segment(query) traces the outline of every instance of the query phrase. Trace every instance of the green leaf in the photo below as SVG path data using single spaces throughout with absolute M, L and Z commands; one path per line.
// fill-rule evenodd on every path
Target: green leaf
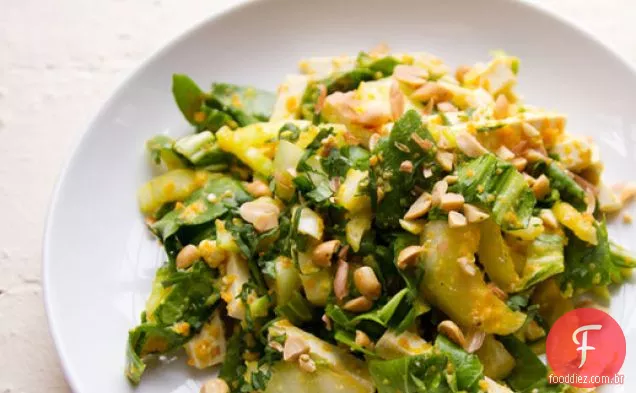
M 611 254 L 606 225 L 604 221 L 594 223 L 597 235 L 597 245 L 592 245 L 580 239 L 572 233 L 567 230 L 568 238 L 568 243 L 564 250 L 565 258 L 565 269 L 561 277 L 561 291 L 567 294 L 571 294 L 571 290 L 585 290 L 590 289 L 595 286 L 601 286 L 611 284 L 613 275 L 620 273 L 616 265 L 614 265 Z
M 174 145 L 174 151 L 187 159 L 192 165 L 196 167 L 215 166 L 221 168 L 226 168 L 231 156 L 227 153 L 220 149 L 216 143 L 216 139 L 210 131 L 205 131 L 196 134 L 183 137 L 176 141 Z
M 376 214 L 376 224 L 381 228 L 399 228 L 399 222 L 416 197 L 411 193 L 416 184 L 424 189 L 428 189 L 432 186 L 435 177 L 424 179 L 421 168 L 421 163 L 433 163 L 434 149 L 424 150 L 413 140 L 412 135 L 416 134 L 420 139 L 428 140 L 432 143 L 433 139 L 427 129 L 423 127 L 420 115 L 414 110 L 409 110 L 395 123 L 388 138 L 381 139 L 373 153 L 380 156 L 381 160 L 374 167 L 376 186 L 384 191 L 384 197 L 378 204 Z M 400 171 L 400 165 L 406 160 L 410 160 L 413 164 L 414 170 L 409 173 Z M 376 193 L 375 188 L 370 193 Z
M 529 301 L 529 297 L 523 294 L 516 294 L 510 297 L 509 297 L 506 303 L 511 310 L 515 311 L 519 311 L 526 307 L 527 307 Z
M 278 133 L 278 140 L 286 140 L 292 142 L 296 142 L 299 138 L 302 130 L 296 125 L 294 123 L 288 122 L 283 125 L 280 129 Z
M 203 261 L 197 261 L 191 268 L 185 271 L 174 271 L 168 276 L 158 276 L 165 290 L 166 294 L 151 314 L 147 316 L 148 320 L 155 322 L 162 326 L 170 326 L 177 322 L 183 321 L 188 322 L 196 331 L 209 317 L 214 309 L 218 295 L 213 285 L 215 274 Z
M 527 252 L 527 259 L 524 269 L 524 273 L 519 283 L 515 285 L 515 292 L 523 291 L 535 285 L 536 284 L 564 271 L 564 239 L 560 236 L 556 234 L 548 234 L 544 233 L 535 239 L 529 246 Z
M 335 177 L 345 177 L 347 171 L 351 168 L 352 164 L 349 160 L 343 153 L 340 149 L 333 149 L 329 151 L 328 156 L 321 159 L 321 165 L 323 169 L 330 178 Z
M 127 343 L 126 358 L 126 363 L 125 374 L 132 383 L 137 384 L 140 382 L 142 374 L 144 373 L 146 366 L 139 355 L 136 353 L 135 347 L 143 331 L 139 329 L 130 330 Z
M 392 296 L 386 304 L 370 312 L 364 313 L 357 316 L 350 321 L 354 326 L 363 321 L 372 321 L 384 327 L 388 327 L 390 322 L 394 317 L 402 305 L 405 305 L 408 309 L 412 303 L 412 298 L 409 297 L 410 293 L 408 288 L 404 288 L 396 294 Z M 396 325 L 400 321 L 395 321 Z
M 455 369 L 457 385 L 458 389 L 473 392 L 479 391 L 479 382 L 484 378 L 483 370 L 483 366 L 476 355 L 470 354 L 452 342 L 440 333 L 435 340 L 435 347 L 448 357 Z
M 323 182 L 319 184 L 316 188 L 314 188 L 309 192 L 304 195 L 315 204 L 318 205 L 322 204 L 328 200 L 332 195 L 333 197 L 333 192 L 327 184 Z
M 336 73 L 320 82 L 326 86 L 328 95 L 337 92 L 346 92 L 357 89 L 361 82 L 374 80 L 376 73 L 370 69 L 360 68 L 356 68 L 352 70 L 344 72 Z
M 300 292 L 295 292 L 286 304 L 277 306 L 275 310 L 276 314 L 289 320 L 293 325 L 300 326 L 305 322 L 311 321 L 314 317 L 313 306 L 302 296 Z
M 530 168 L 530 173 L 536 177 L 543 173 L 549 178 L 551 188 L 558 191 L 562 200 L 568 202 L 578 210 L 580 211 L 584 211 L 587 205 L 585 201 L 585 192 L 582 187 L 578 185 L 575 181 L 558 162 L 553 161 L 548 164 L 544 162 L 540 161 Z
M 372 59 L 368 54 L 364 52 L 360 52 L 357 58 L 356 62 L 357 68 L 367 68 L 371 70 L 376 72 L 380 72 L 383 76 L 387 76 L 392 75 L 395 67 L 401 63 L 395 58 L 391 56 L 386 56 L 376 60 Z
M 446 371 L 448 360 L 446 356 L 442 354 L 437 354 L 432 351 L 416 356 L 408 356 L 392 360 L 369 360 L 369 370 L 379 393 L 448 393 L 456 391 L 449 386 Z
M 179 108 L 184 116 L 191 124 L 196 125 L 195 114 L 200 111 L 204 100 L 204 94 L 195 82 L 187 76 L 182 74 L 174 74 L 173 77 L 172 90 L 174 98 Z
M 207 106 L 203 106 L 202 111 L 205 116 L 203 121 L 197 125 L 197 131 L 200 132 L 206 130 L 213 132 L 215 132 L 224 126 L 228 126 L 233 129 L 237 128 L 239 125 L 230 114 L 221 109 L 211 108 Z
M 172 169 L 186 167 L 186 162 L 173 150 L 174 140 L 166 135 L 157 135 L 146 141 L 146 147 L 154 163 L 158 165 L 163 161 L 168 169 Z
M 380 336 L 387 328 L 400 326 L 405 318 L 409 317 L 411 312 L 414 308 L 414 300 L 407 287 L 395 294 L 387 302 L 372 310 L 361 314 L 355 315 L 348 313 L 335 304 L 328 304 L 325 310 L 325 314 L 332 320 L 335 326 L 344 331 L 353 332 L 357 329 L 362 330 L 373 336 Z
M 610 241 L 610 250 L 612 261 L 616 266 L 623 268 L 636 268 L 636 255 L 631 251 L 612 241 Z
M 227 205 L 229 203 L 239 205 L 252 199 L 252 198 L 244 189 L 241 183 L 229 177 L 224 176 L 220 177 L 214 177 L 202 188 L 196 191 L 183 202 L 184 207 L 179 209 L 175 209 L 165 215 L 158 221 L 153 224 L 151 228 L 161 239 L 165 240 L 179 231 L 182 227 L 193 226 L 208 223 L 222 216 L 229 211 Z M 211 194 L 217 195 L 218 201 L 212 202 L 207 198 Z M 232 194 L 228 197 L 223 199 L 223 195 Z
M 377 356 L 374 352 L 360 345 L 355 342 L 355 334 L 349 331 L 341 330 L 336 330 L 334 337 L 335 341 L 350 348 L 351 352 L 358 352 L 363 354 L 367 356 L 367 358 L 376 358 Z
M 547 376 L 548 370 L 541 360 L 534 353 L 531 349 L 513 335 L 499 337 L 499 341 L 505 345 L 507 351 L 516 359 L 516 364 L 510 375 L 506 381 L 514 391 L 525 393 L 536 392 L 545 393 L 562 391 L 565 385 L 549 385 Z
M 242 355 L 245 347 L 245 333 L 241 328 L 237 328 L 232 335 L 227 344 L 225 359 L 220 368 L 219 373 L 219 377 L 228 383 L 229 386 L 237 386 L 242 379 L 244 368 Z
M 536 200 L 525 179 L 512 165 L 497 158 L 491 154 L 486 154 L 465 163 L 458 168 L 458 182 L 450 189 L 462 193 L 467 203 L 475 203 L 485 207 L 489 210 L 494 221 L 505 230 L 524 228 L 528 225 Z
M 254 123 L 268 121 L 271 116 L 276 97 L 273 93 L 249 87 L 240 86 L 226 83 L 214 83 L 208 98 L 206 100 L 206 104 L 211 107 L 226 112 L 242 127 Z
M 318 100 L 321 95 L 321 90 L 326 87 L 317 82 L 311 82 L 307 87 L 301 99 L 300 110 L 301 118 L 312 121 L 315 124 L 320 121 L 320 114 L 316 112 L 316 107 Z
M 420 283 L 423 276 L 424 272 L 420 264 L 415 264 L 417 265 L 403 269 L 397 269 L 400 275 L 403 279 L 411 293 L 414 297 L 418 296 Z M 397 259 L 400 252 L 406 247 L 420 244 L 420 240 L 418 236 L 403 232 L 396 236 L 393 245 L 394 265 L 397 266 Z
M 146 367 L 144 360 L 152 355 L 166 354 L 178 348 L 186 342 L 192 336 L 184 336 L 177 333 L 169 327 L 156 325 L 149 323 L 144 323 L 129 332 L 127 348 L 127 362 L 125 372 L 130 381 L 136 384 L 138 384 Z

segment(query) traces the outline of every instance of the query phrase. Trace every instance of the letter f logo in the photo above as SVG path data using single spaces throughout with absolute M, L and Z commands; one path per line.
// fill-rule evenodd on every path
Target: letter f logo
M 602 325 L 586 325 L 580 327 L 574 331 L 572 335 L 572 341 L 576 344 L 581 346 L 576 349 L 582 352 L 581 358 L 581 362 L 578 368 L 582 368 L 586 361 L 587 350 L 594 350 L 597 348 L 587 345 L 588 331 L 593 330 L 601 330 Z M 577 339 L 577 335 L 582 331 L 582 343 Z

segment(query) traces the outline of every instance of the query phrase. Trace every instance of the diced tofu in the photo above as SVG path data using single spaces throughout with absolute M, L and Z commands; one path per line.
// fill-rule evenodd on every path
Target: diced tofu
M 448 73 L 450 69 L 443 61 L 441 58 L 426 52 L 412 52 L 408 53 L 396 53 L 390 54 L 401 63 L 408 65 L 411 65 L 425 69 L 433 76 L 440 77 Z
M 493 96 L 509 91 L 516 83 L 516 75 L 514 69 L 518 64 L 518 58 L 504 55 L 497 55 L 492 61 L 487 64 L 476 64 L 464 77 L 464 83 L 470 87 L 481 87 L 488 91 Z
M 322 112 L 322 116 L 327 122 L 344 124 L 353 135 L 365 144 L 376 129 L 394 120 L 391 101 L 391 88 L 394 81 L 390 78 L 385 78 L 376 81 L 362 82 L 356 91 L 345 93 L 336 92 L 326 97 Z M 409 101 L 404 98 L 405 103 Z
M 297 119 L 299 116 L 300 105 L 305 91 L 309 82 L 309 77 L 305 75 L 288 75 L 283 83 L 279 86 L 278 90 L 277 99 L 270 120 L 271 122 L 290 119 Z
M 599 192 L 598 197 L 599 207 L 602 212 L 609 213 L 615 212 L 620 210 L 623 206 L 623 205 L 618 195 L 610 188 L 606 184 L 601 183 L 599 187 Z
M 481 88 L 472 89 L 464 88 L 452 83 L 440 81 L 439 84 L 449 90 L 453 93 L 453 97 L 451 101 L 454 105 L 461 109 L 483 107 L 491 104 L 494 102 L 492 96 L 485 90 Z
M 203 369 L 209 367 L 222 363 L 224 360 L 226 352 L 226 344 L 224 326 L 217 309 L 210 321 L 206 322 L 203 326 L 200 332 L 184 345 L 185 350 L 188 356 L 188 364 L 199 369 Z
M 487 148 L 492 151 L 496 151 L 499 147 L 504 146 L 511 148 L 523 141 L 529 141 L 529 138 L 523 129 L 523 122 L 527 123 L 540 132 L 542 141 L 546 148 L 551 148 L 558 137 L 564 133 L 566 119 L 564 115 L 548 112 L 530 112 L 520 114 L 500 120 L 486 120 L 475 122 L 469 122 L 453 127 L 453 131 L 466 130 L 476 135 L 478 140 Z
M 586 168 L 592 164 L 592 151 L 591 144 L 581 138 L 574 137 L 569 135 L 565 135 L 561 138 L 559 138 L 550 151 L 552 153 L 558 155 L 561 163 L 569 170 L 577 172 Z

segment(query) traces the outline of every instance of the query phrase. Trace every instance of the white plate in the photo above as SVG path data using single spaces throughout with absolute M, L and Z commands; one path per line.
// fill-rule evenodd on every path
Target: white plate
M 170 90 L 172 72 L 187 73 L 204 86 L 215 80 L 273 89 L 286 73 L 294 72 L 299 57 L 313 55 L 354 54 L 384 41 L 397 50 L 425 50 L 442 57 L 454 66 L 486 59 L 490 50 L 501 48 L 522 58 L 519 90 L 528 102 L 569 113 L 569 132 L 596 136 L 611 180 L 636 179 L 634 168 L 636 139 L 636 75 L 625 63 L 593 39 L 563 21 L 527 5 L 500 0 L 477 1 L 365 0 L 331 0 L 311 1 L 283 0 L 254 2 L 221 15 L 195 28 L 148 61 L 114 94 L 84 134 L 60 180 L 51 206 L 44 246 L 44 270 L 45 296 L 51 329 L 69 382 L 77 393 L 112 393 L 134 391 L 123 375 L 127 330 L 136 324 L 155 269 L 162 260 L 159 246 L 146 232 L 136 205 L 135 189 L 152 175 L 144 151 L 144 141 L 157 133 L 180 134 L 189 129 L 173 101 Z M 186 369 L 181 360 L 146 373 L 136 392 L 198 392 L 196 381 L 204 375 Z M 630 284 L 616 291 L 611 311 L 627 332 L 628 348 L 624 372 L 636 369 L 635 286 Z M 634 228 L 617 222 L 611 229 L 612 236 L 633 248 Z M 627 374 L 625 391 L 636 391 L 636 377 Z

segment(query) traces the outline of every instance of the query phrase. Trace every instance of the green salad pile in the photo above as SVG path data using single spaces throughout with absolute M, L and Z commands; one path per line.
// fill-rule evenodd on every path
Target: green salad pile
M 148 227 L 166 249 L 167 261 L 158 270 L 140 324 L 129 332 L 126 376 L 138 384 L 149 361 L 184 348 L 190 366 L 210 369 L 210 379 L 201 392 L 312 392 L 397 393 L 420 392 L 576 392 L 574 387 L 547 384 L 548 369 L 540 359 L 551 325 L 563 314 L 577 307 L 601 307 L 595 301 L 609 298 L 609 286 L 623 283 L 636 265 L 635 257 L 608 238 L 605 214 L 621 208 L 622 199 L 599 179 L 603 168 L 592 140 L 565 133 L 565 116 L 524 104 L 515 91 L 520 60 L 497 51 L 490 61 L 452 70 L 438 58 L 426 53 L 391 53 L 382 49 L 352 57 L 314 58 L 300 61 L 301 74 L 287 76 L 276 93 L 219 82 L 204 91 L 186 75 L 173 75 L 175 102 L 195 132 L 178 139 L 159 134 L 146 143 L 151 158 L 164 171 L 141 187 L 137 197 Z

